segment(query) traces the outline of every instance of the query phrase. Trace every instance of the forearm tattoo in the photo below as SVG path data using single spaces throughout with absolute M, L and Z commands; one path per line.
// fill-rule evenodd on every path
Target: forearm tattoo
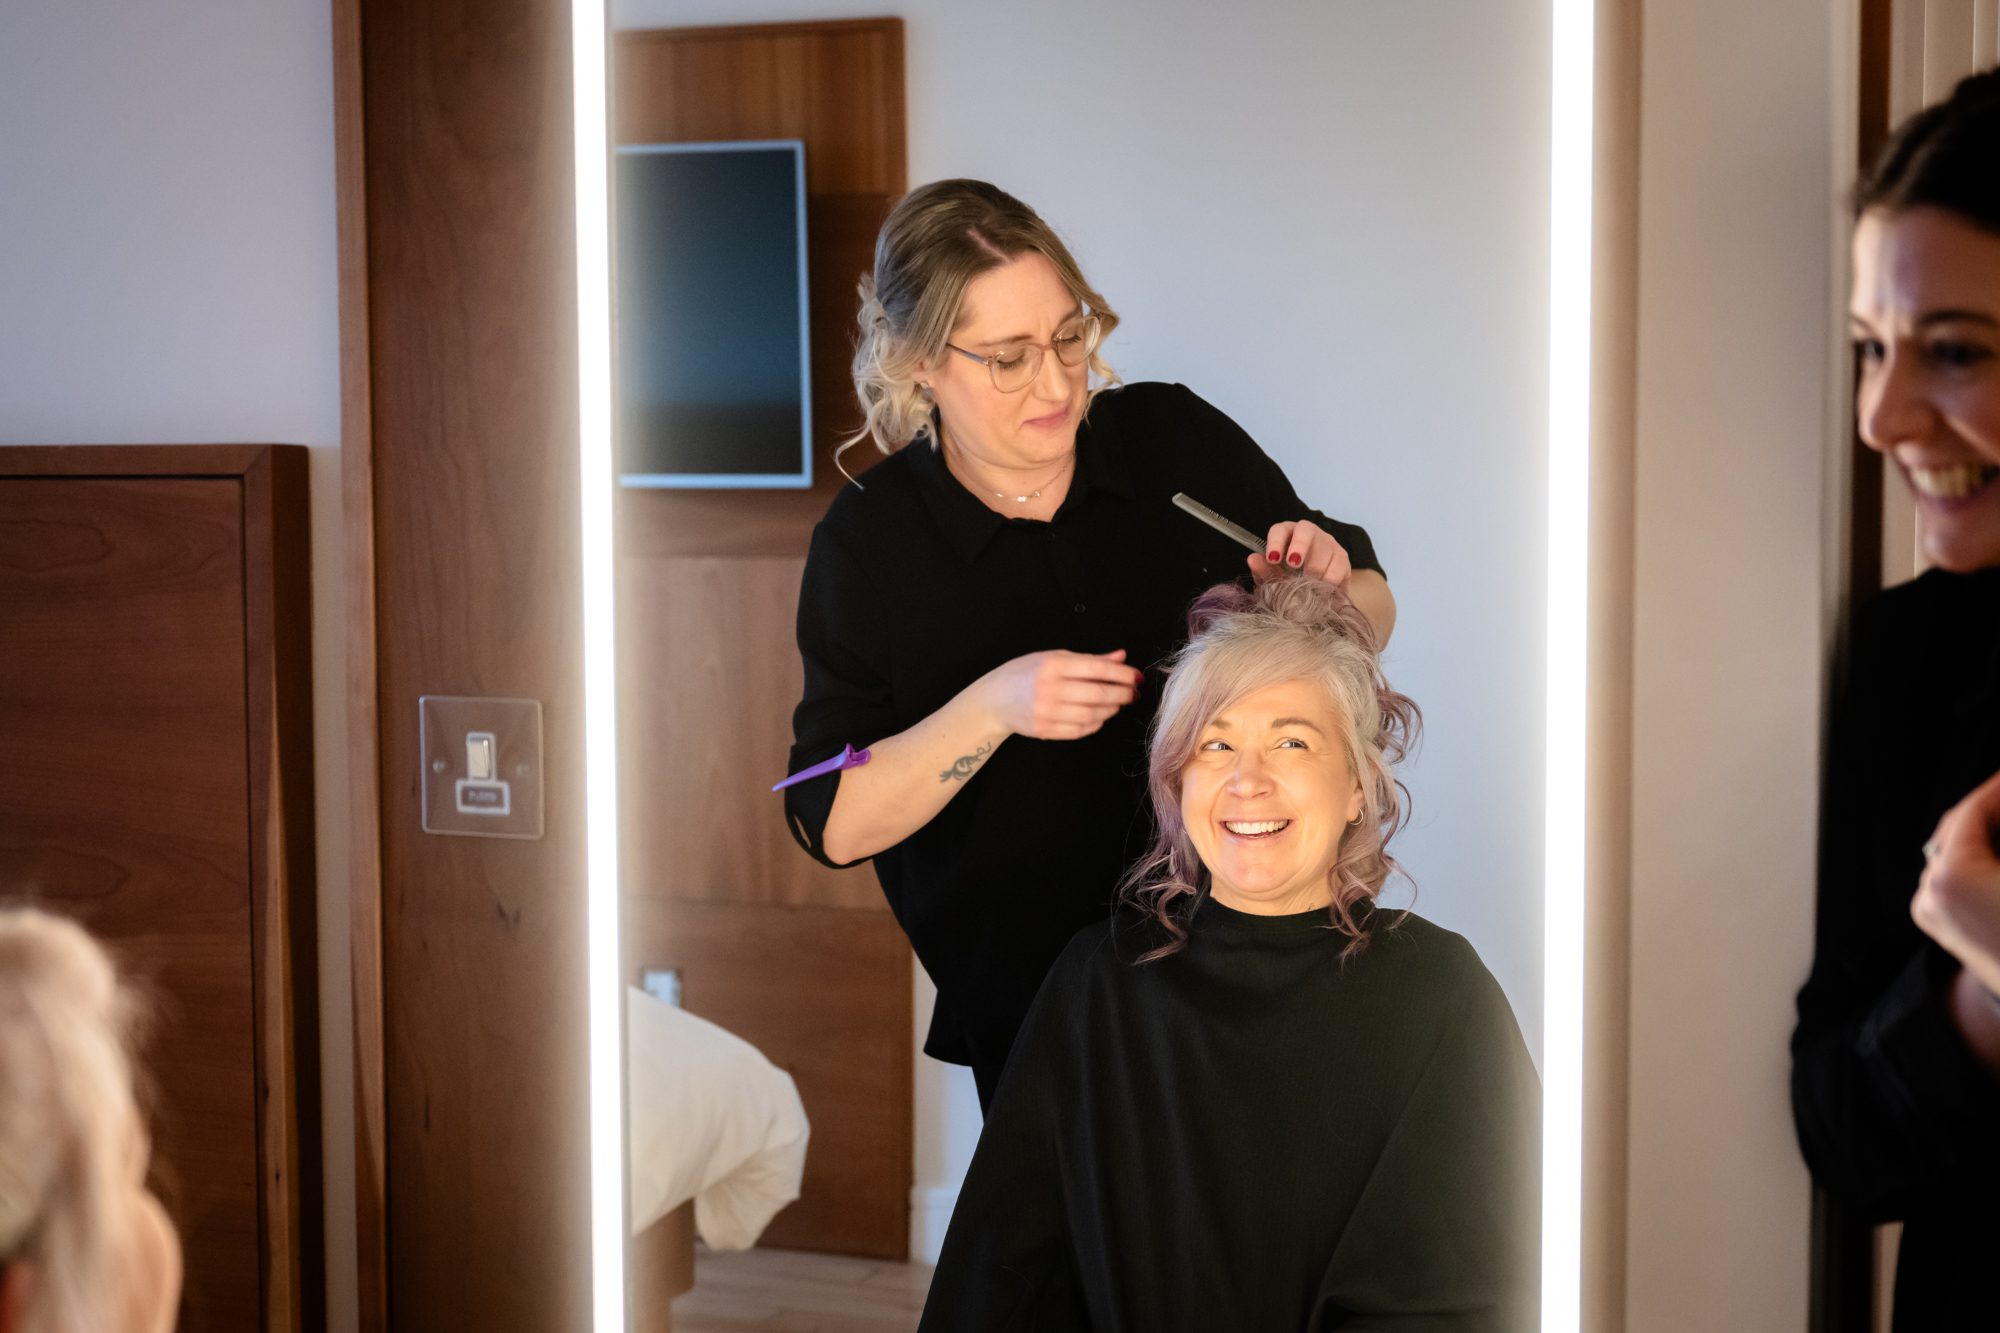
M 940 774 L 940 783 L 962 781 L 970 777 L 983 761 L 992 751 L 994 747 L 989 743 L 981 746 L 971 754 L 960 756 L 951 767 Z

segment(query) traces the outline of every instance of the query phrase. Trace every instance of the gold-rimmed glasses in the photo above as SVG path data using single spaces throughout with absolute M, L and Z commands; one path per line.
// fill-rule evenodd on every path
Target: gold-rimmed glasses
M 1045 351 L 1053 351 L 1061 365 L 1071 368 L 1083 365 L 1099 343 L 1100 326 L 1096 316 L 1084 316 L 1067 323 L 1057 330 L 1048 343 L 1024 343 L 1004 348 L 988 356 L 980 356 L 948 343 L 947 348 L 987 367 L 994 387 L 1001 393 L 1013 393 L 1025 389 L 1039 375 Z

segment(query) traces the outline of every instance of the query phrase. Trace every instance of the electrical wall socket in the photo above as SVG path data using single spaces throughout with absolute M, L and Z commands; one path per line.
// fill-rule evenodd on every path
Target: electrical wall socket
M 434 696 L 419 698 L 424 831 L 437 834 L 539 839 L 543 834 L 543 754 L 540 704 L 538 700 Z

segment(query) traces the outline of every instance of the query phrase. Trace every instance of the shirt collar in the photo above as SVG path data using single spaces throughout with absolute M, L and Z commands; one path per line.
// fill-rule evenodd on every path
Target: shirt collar
M 927 509 L 955 551 L 967 563 L 972 563 L 1008 519 L 987 506 L 951 473 L 939 449 L 928 435 L 906 446 Z M 1054 519 L 1059 521 L 1079 508 L 1092 490 L 1102 490 L 1128 500 L 1137 498 L 1116 431 L 1095 426 L 1087 414 L 1076 435 L 1077 465 L 1068 492 Z

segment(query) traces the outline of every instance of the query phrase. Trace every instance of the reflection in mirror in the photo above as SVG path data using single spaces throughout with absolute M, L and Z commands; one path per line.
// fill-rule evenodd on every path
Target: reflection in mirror
M 616 12 L 610 137 L 624 146 L 791 139 L 803 144 L 811 486 L 697 490 L 602 487 L 616 507 L 622 836 L 615 974 L 628 1008 L 633 1327 L 722 1328 L 754 1307 L 870 1328 L 913 1328 L 929 1288 L 978 1308 L 989 1272 L 1041 1244 L 1032 1215 L 1077 1182 L 998 1141 L 1004 1128 L 1102 1126 L 1077 1140 L 1108 1180 L 1195 1183 L 1298 1165 L 1340 1103 L 1311 1080 L 1364 977 L 1438 940 L 1506 1021 L 1479 1029 L 1560 1097 L 1579 1095 L 1580 790 L 1548 746 L 1573 747 L 1582 691 L 1555 685 L 1582 658 L 1581 560 L 1552 569 L 1582 526 L 1580 426 L 1587 418 L 1590 9 L 1574 4 L 1556 47 L 1574 139 L 1556 138 L 1556 211 L 1575 227 L 1551 274 L 1548 10 L 1537 0 L 1461 12 L 1423 4 L 1379 12 L 1187 7 L 1135 29 L 1119 15 L 1033 6 L 996 25 L 942 3 L 876 18 L 733 28 L 762 7 L 628 0 Z M 1151 808 L 1192 821 L 1180 771 L 1146 793 L 1147 731 L 1195 595 L 1225 581 L 1343 578 L 1349 642 L 1424 714 L 1424 744 L 1394 769 L 1411 797 L 1400 828 L 1371 795 L 1351 828 L 1389 841 L 1386 860 L 1351 857 L 1347 813 L 1280 781 L 1282 764 L 1341 762 L 1368 793 L 1366 747 L 1314 742 L 1370 730 L 1373 704 L 1329 686 L 1279 715 L 1236 717 L 1221 697 L 1187 715 L 1270 742 L 1188 752 L 1235 756 L 1202 829 L 1141 876 L 1166 918 L 1118 917 L 1187 936 L 1177 953 L 1131 967 L 1160 941 L 1104 927 L 1123 872 L 1148 850 Z M 1313 1019 L 1282 1022 L 1221 1087 L 1192 1071 L 1228 1013 L 1168 1003 L 1216 947 L 1267 947 L 1260 923 L 1305 924 L 1315 948 L 1369 941 L 1338 999 L 1285 990 Z M 853 372 L 861 276 L 876 271 L 876 236 L 911 181 L 988 179 L 1053 228 L 992 199 L 958 200 L 1005 261 L 941 275 L 906 261 L 909 288 L 881 290 L 874 434 L 834 458 L 861 421 Z M 1548 1154 L 1546 1314 L 1575 1323 L 1575 1115 L 1550 1106 L 1570 1157 Z M 1108 995 L 1101 1028 L 1028 1013 L 1071 935 L 1091 927 L 1127 953 L 1104 975 L 1058 967 L 1042 1010 L 1073 1016 Z M 1230 1194 L 1195 1192 L 1171 1209 L 1182 1245 L 1217 1253 Z M 1184 491 L 1278 548 L 1285 575 L 1170 504 Z M 1215 1263 L 1148 1274 L 1209 1299 L 1256 1274 Z M 1225 1102 L 1263 1108 L 1178 1150 L 1157 1127 L 1223 1113 Z M 1049 1269 L 1047 1292 L 1097 1299 L 1069 1258 Z M 1362 1301 L 1326 1254 L 1300 1261 L 1342 1301 Z M 1406 981 L 1379 992 L 1399 1023 L 1427 1022 Z M 965 240 L 968 219 L 937 196 L 938 238 Z M 779 778 L 845 758 L 846 765 L 772 795 Z M 1421 1212 L 1444 1196 L 1416 1181 L 1396 1201 Z M 1307 1225 L 1337 1237 L 1349 1213 Z

